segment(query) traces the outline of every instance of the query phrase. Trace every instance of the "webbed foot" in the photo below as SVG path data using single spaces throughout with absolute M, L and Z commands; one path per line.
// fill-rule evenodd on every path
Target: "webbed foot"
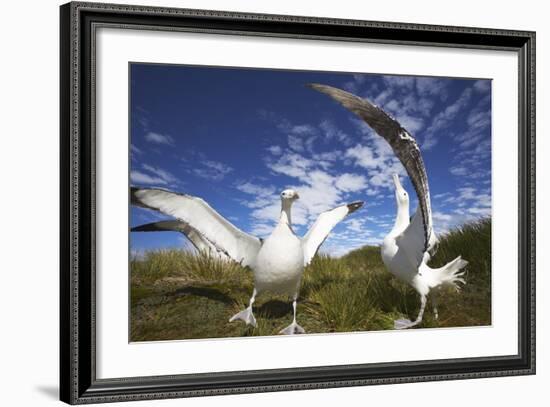
M 279 334 L 285 335 L 304 334 L 305 330 L 300 325 L 295 322 L 294 322 L 288 326 L 280 331 Z
M 407 329 L 415 325 L 417 325 L 411 321 L 407 319 L 399 319 L 394 321 L 394 329 Z
M 244 321 L 247 325 L 251 325 L 256 328 L 256 320 L 252 312 L 252 308 L 249 307 L 239 312 L 233 316 L 229 319 L 229 322 L 232 322 L 236 320 L 240 320 Z

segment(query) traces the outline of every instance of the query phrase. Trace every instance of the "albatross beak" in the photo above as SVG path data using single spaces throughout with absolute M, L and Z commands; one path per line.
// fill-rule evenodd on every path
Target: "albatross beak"
M 398 176 L 395 172 L 393 175 L 394 186 L 395 184 L 396 189 L 402 189 L 402 184 L 401 186 L 400 181 Z

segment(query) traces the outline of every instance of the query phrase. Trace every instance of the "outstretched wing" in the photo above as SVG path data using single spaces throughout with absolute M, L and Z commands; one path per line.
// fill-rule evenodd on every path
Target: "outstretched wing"
M 170 231 L 180 232 L 187 237 L 187 238 L 198 251 L 208 253 L 211 255 L 216 255 L 221 258 L 227 258 L 226 254 L 220 250 L 196 230 L 187 223 L 179 220 L 165 220 L 138 226 L 131 228 L 131 232 L 147 232 Z
M 149 208 L 174 217 L 188 225 L 192 228 L 219 251 L 245 266 L 252 265 L 261 246 L 261 242 L 259 238 L 247 234 L 236 227 L 225 219 L 201 198 L 160 189 L 138 188 L 131 187 L 131 203 L 137 206 Z
M 405 128 L 388 114 L 370 102 L 345 91 L 325 85 L 317 84 L 309 84 L 311 88 L 328 95 L 361 118 L 383 138 L 389 143 L 393 151 L 405 168 L 411 180 L 417 194 L 421 211 L 423 231 L 422 235 L 423 251 L 431 250 L 430 241 L 434 240 L 431 236 L 433 232 L 430 195 L 427 176 L 420 150 L 416 141 Z
M 302 240 L 302 245 L 304 253 L 304 265 L 307 266 L 318 250 L 321 245 L 328 236 L 331 230 L 342 220 L 348 215 L 360 208 L 363 204 L 363 202 L 355 202 L 349 204 L 340 206 L 331 210 L 321 213 L 313 225 Z

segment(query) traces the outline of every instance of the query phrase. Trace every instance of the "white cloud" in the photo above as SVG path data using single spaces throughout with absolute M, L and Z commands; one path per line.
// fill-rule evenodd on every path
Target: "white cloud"
M 478 80 L 474 83 L 473 88 L 477 91 L 483 93 L 489 91 L 491 87 L 491 80 Z
M 441 212 L 433 212 L 432 217 L 435 222 L 449 222 L 453 219 L 452 215 L 443 213 Z
M 475 215 L 484 216 L 490 216 L 492 212 L 492 211 L 490 207 L 472 207 L 468 209 L 468 212 Z
M 339 176 L 338 176 L 335 182 L 335 186 L 342 191 L 347 192 L 355 192 L 363 190 L 367 187 L 367 182 L 366 178 L 362 175 L 353 174 L 349 173 L 345 173 Z
M 291 149 L 297 152 L 303 152 L 304 150 L 304 146 L 302 138 L 295 136 L 291 134 L 292 135 L 288 135 L 288 144 Z
M 133 144 L 130 144 L 130 159 L 132 160 L 136 160 L 138 156 L 143 154 L 143 151 Z
M 450 168 L 449 171 L 452 175 L 459 176 L 465 176 L 469 172 L 468 168 L 467 168 L 463 166 L 456 166 Z
M 267 150 L 273 155 L 281 155 L 283 151 L 283 150 L 280 146 L 274 145 L 267 148 Z
M 165 183 L 173 183 L 177 182 L 177 178 L 173 176 L 170 172 L 163 170 L 157 167 L 150 166 L 150 165 L 145 164 L 141 167 L 147 171 L 153 174 L 157 177 L 165 181 Z
M 249 182 L 237 184 L 236 188 L 240 191 L 248 194 L 260 196 L 268 196 L 272 195 L 277 192 L 273 186 L 262 186 Z
M 441 131 L 447 129 L 460 112 L 468 105 L 472 95 L 472 88 L 466 88 L 456 100 L 435 116 L 431 124 L 426 131 L 426 135 L 424 141 L 421 146 L 423 150 L 428 150 L 432 148 L 436 145 L 438 140 L 437 137 L 441 136 Z
M 161 178 L 156 176 L 149 175 L 137 170 L 132 170 L 130 173 L 130 179 L 133 184 L 161 185 L 165 185 L 168 183 Z
M 411 76 L 392 76 L 384 75 L 383 78 L 384 82 L 388 85 L 392 87 L 397 87 L 406 88 L 407 90 L 411 90 L 414 88 L 415 84 L 415 78 Z
M 268 168 L 277 173 L 286 175 L 291 177 L 298 178 L 302 178 L 306 176 L 308 170 L 314 165 L 313 161 L 306 158 L 299 154 L 293 152 L 289 152 L 281 156 L 277 161 L 273 162 L 268 162 Z
M 259 223 L 254 223 L 252 227 L 249 232 L 253 235 L 259 237 L 264 238 L 270 235 L 273 231 L 273 224 L 264 223 L 258 222 Z
M 371 186 L 386 188 L 393 188 L 393 184 L 392 177 L 394 173 L 401 174 L 405 173 L 403 166 L 394 155 L 391 149 L 385 141 L 380 136 L 375 136 L 376 138 L 370 143 L 371 147 L 364 145 L 358 145 L 347 150 L 346 156 L 354 159 L 354 165 L 367 169 L 368 181 Z
M 345 133 L 335 126 L 332 122 L 328 120 L 323 120 L 319 125 L 320 129 L 328 141 L 332 139 L 342 143 L 347 144 L 351 143 L 350 137 Z
M 350 148 L 346 151 L 345 156 L 355 159 L 355 165 L 357 165 L 367 169 L 376 168 L 382 165 L 384 161 L 384 157 L 379 156 L 375 157 L 373 150 L 369 147 L 361 144 L 357 144 L 354 148 Z
M 491 124 L 491 114 L 490 110 L 480 110 L 476 109 L 471 111 L 467 119 L 467 122 L 471 129 L 483 129 L 487 127 Z
M 289 150 L 273 162 L 269 157 L 265 164 L 275 173 L 286 176 L 294 180 L 285 187 L 296 189 L 301 198 L 294 204 L 292 214 L 292 221 L 300 231 L 305 232 L 304 226 L 312 224 L 320 213 L 333 208 L 346 202 L 347 194 L 362 191 L 367 187 L 367 181 L 365 176 L 351 173 L 332 174 L 323 168 L 326 161 L 309 159 L 298 153 Z M 274 187 L 250 182 L 245 182 L 237 186 L 238 190 L 252 196 L 240 203 L 254 210 L 251 212 L 252 225 L 251 231 L 258 233 L 267 231 L 269 226 L 273 226 L 280 213 L 280 196 Z
M 421 130 L 424 126 L 424 121 L 422 118 L 416 117 L 404 113 L 402 114 L 397 114 L 396 117 L 397 120 L 401 125 L 403 127 L 413 134 Z
M 133 144 L 132 145 L 131 143 L 130 148 L 131 153 L 140 155 L 141 153 L 142 155 L 143 151 Z
M 158 185 L 162 185 L 177 184 L 178 182 L 177 178 L 175 177 L 169 172 L 157 167 L 152 166 L 147 164 L 142 164 L 142 170 L 132 170 L 130 173 L 130 179 L 132 183 L 137 184 Z
M 195 168 L 191 171 L 196 175 L 202 178 L 215 181 L 219 181 L 223 180 L 226 175 L 233 171 L 233 168 L 223 163 L 211 160 L 203 160 L 201 163 L 201 167 Z
M 392 95 L 393 93 L 391 89 L 389 88 L 387 88 L 379 94 L 374 98 L 374 102 L 376 105 L 380 105 L 385 103 Z
M 292 134 L 299 135 L 307 135 L 316 134 L 317 131 L 314 126 L 307 124 L 301 124 L 303 125 L 298 125 L 290 126 L 289 130 Z
M 152 143 L 164 145 L 172 146 L 176 145 L 174 140 L 171 136 L 153 132 L 148 132 L 145 136 L 145 140 Z
M 444 100 L 447 98 L 448 94 L 447 84 L 448 82 L 438 78 L 424 77 L 417 77 L 416 80 L 416 87 L 417 91 L 420 96 L 437 96 L 439 99 Z

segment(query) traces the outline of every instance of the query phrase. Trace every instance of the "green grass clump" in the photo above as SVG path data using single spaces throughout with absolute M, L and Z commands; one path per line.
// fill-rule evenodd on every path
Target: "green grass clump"
M 454 230 L 442 237 L 437 253 L 430 263 L 430 267 L 440 267 L 460 255 L 464 259 L 468 261 L 465 277 L 466 283 L 458 295 L 452 290 L 442 290 L 436 294 L 440 299 L 441 307 L 451 308 L 455 311 L 447 314 L 445 323 L 454 326 L 491 325 L 491 219 L 484 219 L 479 221 L 470 223 Z
M 250 269 L 200 253 L 193 253 L 181 250 L 147 251 L 143 256 L 131 258 L 131 325 L 130 340 L 137 341 L 275 335 L 292 321 L 292 306 L 289 298 L 263 293 L 258 296 L 254 305 L 257 327 L 246 326 L 241 321 L 228 323 L 230 317 L 247 306 L 253 287 L 253 276 Z M 318 254 L 304 272 L 298 305 L 298 321 L 308 333 L 342 332 L 393 329 L 393 321 L 401 317 L 416 318 L 419 308 L 419 296 L 410 286 L 399 281 L 386 270 L 381 258 L 379 247 L 365 246 L 340 258 Z M 421 327 L 490 325 L 491 321 L 491 220 L 487 219 L 465 225 L 441 237 L 438 252 L 429 265 L 433 267 L 440 267 L 460 255 L 469 262 L 466 277 L 467 283 L 460 293 L 446 288 L 430 294 L 430 298 Z M 429 303 L 434 299 L 438 299 L 439 319 L 435 320 Z

